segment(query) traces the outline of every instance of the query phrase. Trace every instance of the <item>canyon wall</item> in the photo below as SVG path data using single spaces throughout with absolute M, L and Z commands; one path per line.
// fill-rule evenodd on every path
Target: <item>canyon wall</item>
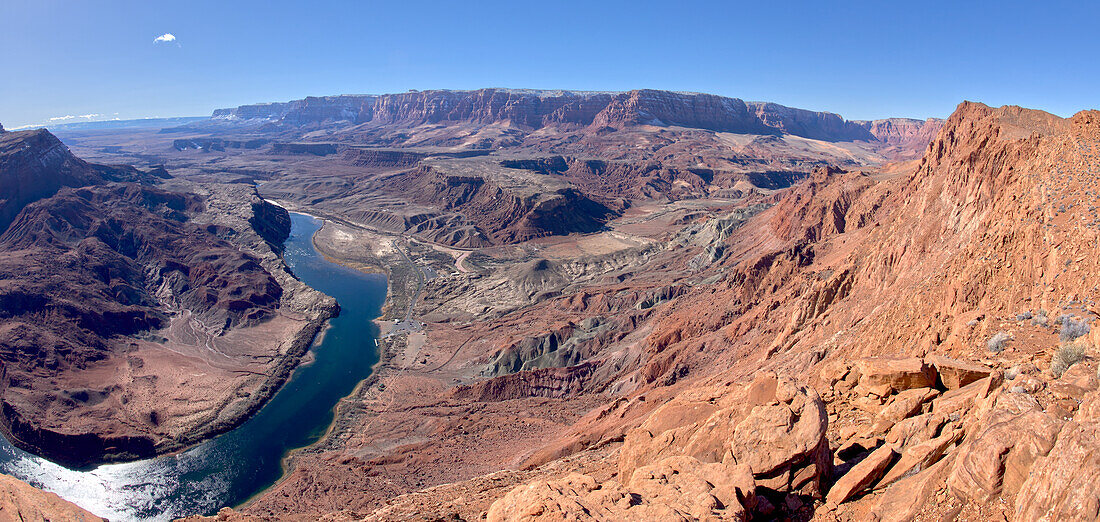
M 743 134 L 785 134 L 827 141 L 885 141 L 894 138 L 881 128 L 894 128 L 903 124 L 849 122 L 835 114 L 797 109 L 767 102 L 751 102 L 708 94 L 645 90 L 618 93 L 492 89 L 473 91 L 436 90 L 380 95 L 313 97 L 285 103 L 249 105 L 215 111 L 212 118 L 227 121 L 263 120 L 293 126 L 338 122 L 358 124 L 411 126 L 444 123 L 469 123 L 486 124 L 502 122 L 533 129 L 551 126 L 589 127 L 594 130 L 638 125 L 677 126 Z

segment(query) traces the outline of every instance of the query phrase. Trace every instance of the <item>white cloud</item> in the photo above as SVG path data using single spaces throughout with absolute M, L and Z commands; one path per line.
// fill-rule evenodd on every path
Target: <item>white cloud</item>
M 51 122 L 66 121 L 79 119 L 83 119 L 90 120 L 97 117 L 101 116 L 101 114 L 96 113 L 92 114 L 79 115 L 75 116 L 73 115 L 69 115 L 47 118 Z
M 173 34 L 169 33 L 164 34 L 159 36 L 154 39 L 154 43 L 166 43 L 175 42 L 176 38 Z

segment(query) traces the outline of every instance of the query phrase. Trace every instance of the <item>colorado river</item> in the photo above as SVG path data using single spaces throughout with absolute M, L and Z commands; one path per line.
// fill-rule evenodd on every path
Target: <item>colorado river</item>
M 314 443 L 326 430 L 333 420 L 333 407 L 368 375 L 378 356 L 375 341 L 378 332 L 372 321 L 378 316 L 386 294 L 386 281 L 383 275 L 369 275 L 325 260 L 313 247 L 312 236 L 322 226 L 320 220 L 301 214 L 292 214 L 292 232 L 283 255 L 291 269 L 304 283 L 337 299 L 342 309 L 339 316 L 331 320 L 321 342 L 312 348 L 313 362 L 299 367 L 285 385 L 255 416 L 234 430 L 214 438 L 180 454 L 129 463 L 104 465 L 89 471 L 73 471 L 16 448 L 0 436 L 0 470 L 63 497 L 96 514 L 117 521 L 160 521 L 193 514 L 211 514 L 221 507 L 237 505 L 275 482 L 282 474 L 281 460 L 290 450 Z

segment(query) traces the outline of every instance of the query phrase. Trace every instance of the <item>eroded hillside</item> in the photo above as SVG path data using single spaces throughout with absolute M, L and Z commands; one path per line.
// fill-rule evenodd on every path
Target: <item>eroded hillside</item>
M 247 186 L 194 186 L 168 179 L 165 169 L 147 171 L 90 164 L 79 159 L 45 130 L 0 133 L 0 189 L 7 220 L 0 238 L 0 355 L 2 370 L 3 430 L 14 444 L 71 465 L 140 458 L 185 447 L 236 425 L 267 399 L 289 374 L 336 304 L 292 278 L 275 252 L 291 226 L 285 210 L 269 205 Z M 188 192 L 166 190 L 153 183 L 186 188 Z

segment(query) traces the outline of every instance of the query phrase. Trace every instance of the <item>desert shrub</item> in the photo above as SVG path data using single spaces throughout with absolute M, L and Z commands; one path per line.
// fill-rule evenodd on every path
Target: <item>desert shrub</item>
M 1059 337 L 1062 342 L 1070 342 L 1090 332 L 1090 327 L 1086 321 L 1074 319 L 1073 317 L 1067 315 L 1063 315 L 1058 318 L 1061 325 L 1061 329 Z
M 1016 316 L 1016 320 L 1019 321 L 1024 321 L 1033 318 L 1033 314 L 1029 311 L 1024 311 L 1026 312 L 1018 313 Z
M 1012 338 L 1010 334 L 1003 331 L 998 332 L 987 341 L 987 349 L 991 352 L 996 353 L 1000 353 Z
M 1086 345 L 1082 342 L 1072 342 L 1064 344 L 1053 354 L 1051 364 L 1051 373 L 1056 378 L 1062 377 L 1063 373 L 1075 364 L 1083 360 L 1086 352 Z
M 1039 326 L 1047 326 L 1049 322 L 1048 313 L 1044 310 L 1040 310 L 1032 319 L 1032 324 Z

